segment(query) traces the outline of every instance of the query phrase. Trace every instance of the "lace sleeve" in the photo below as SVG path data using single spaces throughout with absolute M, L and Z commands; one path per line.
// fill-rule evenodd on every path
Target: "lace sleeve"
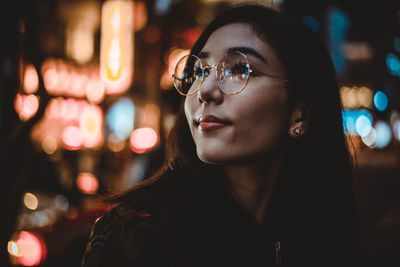
M 109 212 L 97 221 L 92 230 L 82 262 L 82 267 L 129 266 L 139 267 L 144 266 L 170 266 L 168 256 L 168 250 L 165 245 L 165 240 L 158 226 L 152 222 L 152 216 L 147 213 L 118 207 Z

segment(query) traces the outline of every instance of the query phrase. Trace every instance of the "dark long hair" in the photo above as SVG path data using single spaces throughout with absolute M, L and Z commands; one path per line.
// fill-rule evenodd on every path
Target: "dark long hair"
M 274 48 L 284 67 L 288 78 L 291 82 L 288 88 L 291 104 L 305 103 L 309 118 L 308 132 L 300 138 L 295 139 L 288 137 L 283 168 L 275 192 L 276 200 L 270 204 L 278 203 L 285 212 L 279 213 L 282 224 L 293 224 L 292 232 L 309 232 L 309 238 L 299 234 L 299 247 L 304 242 L 311 246 L 319 246 L 313 242 L 323 242 L 327 251 L 337 251 L 339 245 L 342 254 L 337 259 L 349 256 L 357 241 L 356 207 L 353 190 L 352 169 L 351 159 L 347 147 L 342 125 L 341 106 L 339 98 L 339 89 L 335 73 L 330 57 L 318 36 L 307 27 L 291 20 L 279 13 L 264 6 L 247 4 L 237 6 L 227 10 L 218 16 L 208 25 L 191 50 L 191 54 L 198 54 L 214 31 L 222 26 L 236 22 L 249 24 L 257 36 L 268 43 Z M 166 161 L 158 173 L 129 192 L 117 198 L 117 201 L 124 202 L 141 201 L 136 192 L 152 183 L 167 186 L 174 181 L 181 181 L 190 188 L 223 188 L 222 173 L 218 167 L 203 163 L 198 159 L 194 143 L 184 113 L 182 105 L 168 139 Z M 202 194 L 194 195 L 198 198 L 205 198 L 207 194 Z

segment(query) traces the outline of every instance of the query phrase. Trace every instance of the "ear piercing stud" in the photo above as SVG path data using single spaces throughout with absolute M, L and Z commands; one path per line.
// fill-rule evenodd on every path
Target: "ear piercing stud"
M 301 131 L 300 127 L 297 127 L 293 129 L 294 136 L 295 135 L 297 136 L 300 135 Z

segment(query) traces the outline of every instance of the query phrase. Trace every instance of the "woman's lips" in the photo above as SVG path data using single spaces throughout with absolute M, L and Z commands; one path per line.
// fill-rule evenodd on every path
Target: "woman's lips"
M 231 122 L 219 118 L 212 115 L 206 115 L 204 116 L 200 116 L 197 121 L 198 126 L 200 130 L 205 131 L 210 131 L 221 128 L 226 126 L 231 125 Z

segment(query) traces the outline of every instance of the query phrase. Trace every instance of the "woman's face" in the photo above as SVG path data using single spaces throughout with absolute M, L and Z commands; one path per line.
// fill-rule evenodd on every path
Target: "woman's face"
M 283 81 L 263 76 L 251 75 L 245 89 L 236 95 L 226 95 L 219 88 L 216 80 L 215 69 L 213 69 L 196 94 L 186 97 L 184 105 L 185 114 L 195 143 L 198 156 L 203 162 L 218 164 L 226 164 L 238 161 L 249 160 L 265 156 L 271 156 L 287 134 L 289 127 L 290 110 L 287 91 Z M 280 60 L 272 47 L 256 35 L 250 25 L 243 23 L 230 23 L 214 31 L 199 54 L 204 65 L 217 64 L 227 51 L 237 50 L 244 52 L 249 61 L 251 68 L 263 73 L 274 75 L 280 77 L 285 77 L 284 69 Z

